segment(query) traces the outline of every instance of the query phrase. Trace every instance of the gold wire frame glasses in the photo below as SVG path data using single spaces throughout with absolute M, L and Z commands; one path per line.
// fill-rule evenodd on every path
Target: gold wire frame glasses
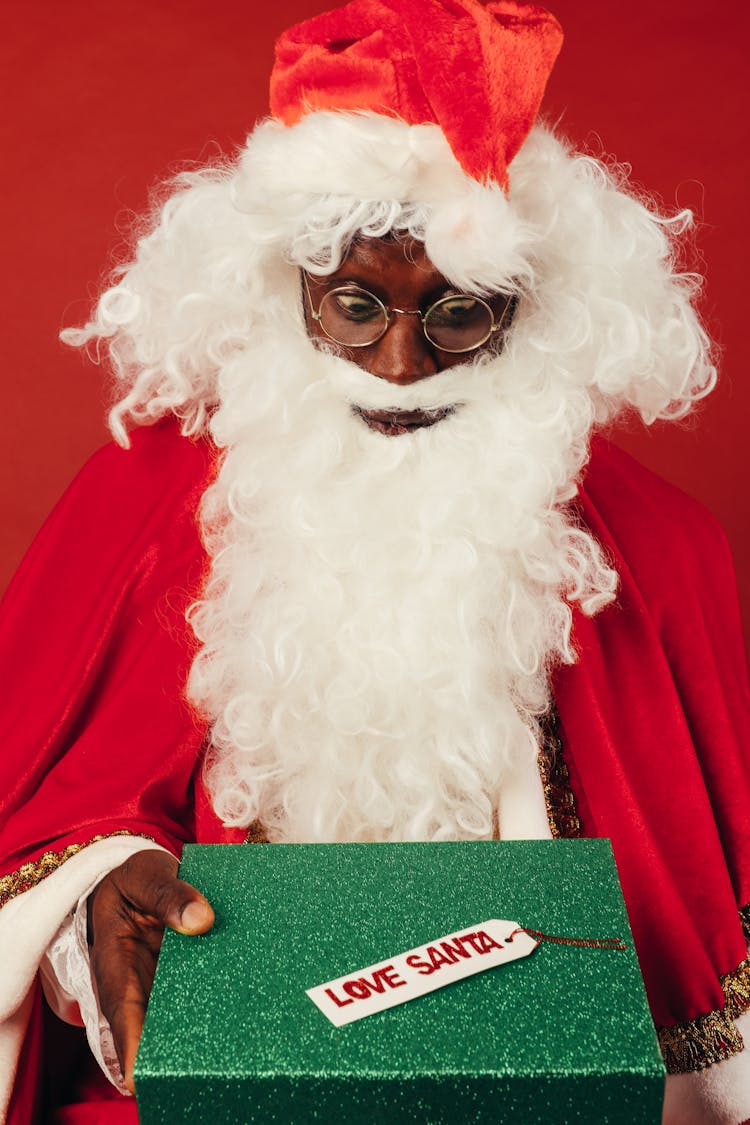
M 311 315 L 328 338 L 347 348 L 369 347 L 385 336 L 394 315 L 419 316 L 424 335 L 432 345 L 442 351 L 455 354 L 473 351 L 485 344 L 494 334 L 507 326 L 508 314 L 514 303 L 514 298 L 509 295 L 503 312 L 497 322 L 492 307 L 482 298 L 468 294 L 449 294 L 432 303 L 425 312 L 386 306 L 376 295 L 355 285 L 337 287 L 324 294 L 316 311 L 310 291 L 307 276 L 303 271 L 303 280 Z

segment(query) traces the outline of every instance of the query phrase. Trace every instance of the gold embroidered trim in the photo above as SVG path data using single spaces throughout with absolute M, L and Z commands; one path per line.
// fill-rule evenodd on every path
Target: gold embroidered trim
M 726 998 L 725 1013 L 729 1018 L 734 1019 L 750 1009 L 750 959 L 745 959 L 735 970 L 720 977 L 720 982 Z
M 575 799 L 570 782 L 570 774 L 564 759 L 563 747 L 559 732 L 559 720 L 555 710 L 551 709 L 541 722 L 542 742 L 538 756 L 538 765 L 543 787 L 548 820 L 553 838 L 579 838 L 582 834 L 581 824 L 577 812 Z
M 70 844 L 60 852 L 49 851 L 43 854 L 38 860 L 24 864 L 19 869 L 0 878 L 0 908 L 12 899 L 37 885 L 69 859 L 90 845 L 105 839 L 122 836 L 131 836 L 135 834 L 127 830 L 121 830 L 111 833 L 96 835 L 89 840 L 81 843 Z
M 747 904 L 739 909 L 739 915 L 745 937 L 748 943 L 750 944 L 750 904 Z
M 723 1010 L 715 1010 L 693 1020 L 668 1027 L 657 1028 L 657 1035 L 668 1074 L 677 1074 L 701 1070 L 741 1052 L 744 1046 L 742 1036 L 728 1015 Z

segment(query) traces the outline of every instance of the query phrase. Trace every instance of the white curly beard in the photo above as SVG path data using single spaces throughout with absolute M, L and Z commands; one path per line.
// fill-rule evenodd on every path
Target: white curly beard
M 616 581 L 591 535 L 577 526 L 564 508 L 585 457 L 589 423 L 578 392 L 533 378 L 526 387 L 504 356 L 449 370 L 405 388 L 395 387 L 338 358 L 315 350 L 298 326 L 266 331 L 222 372 L 222 401 L 211 428 L 227 452 L 218 480 L 205 496 L 201 519 L 213 565 L 203 600 L 194 607 L 191 621 L 202 646 L 192 669 L 188 693 L 214 725 L 206 778 L 216 811 L 227 824 L 246 825 L 259 818 L 274 841 L 405 840 L 487 838 L 499 834 L 514 835 L 512 803 L 501 799 L 536 762 L 536 720 L 549 704 L 548 670 L 556 661 L 572 662 L 570 599 L 592 612 L 612 598 Z M 372 431 L 352 412 L 352 407 L 456 410 L 432 427 L 392 438 Z

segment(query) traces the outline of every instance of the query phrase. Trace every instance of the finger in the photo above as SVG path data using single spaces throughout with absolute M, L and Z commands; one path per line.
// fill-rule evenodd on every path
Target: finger
M 169 854 L 153 851 L 144 851 L 135 855 L 122 866 L 118 888 L 136 910 L 179 932 L 192 935 L 204 933 L 214 924 L 214 912 L 207 900 L 197 889 L 176 877 L 177 861 Z
M 131 1093 L 135 1094 L 134 1075 L 135 1060 L 144 1024 L 147 1000 L 142 993 L 140 996 L 124 997 L 117 1003 L 109 1018 L 110 1025 L 117 1054 L 126 1087 Z
M 155 971 L 158 942 L 152 944 L 130 936 L 117 935 L 98 948 L 93 948 L 91 961 L 100 1009 L 110 1025 L 116 1053 L 127 1086 L 132 1091 L 133 1067 L 143 1027 L 146 1009 Z

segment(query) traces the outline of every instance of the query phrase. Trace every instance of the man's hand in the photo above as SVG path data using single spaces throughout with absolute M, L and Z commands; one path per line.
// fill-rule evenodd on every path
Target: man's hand
M 214 913 L 209 903 L 195 888 L 177 878 L 178 861 L 162 851 L 144 850 L 134 855 L 104 878 L 88 899 L 89 942 L 91 946 L 91 963 L 101 1009 L 110 1024 L 118 1057 L 128 1090 L 134 1092 L 133 1069 L 165 925 L 184 934 L 201 934 L 210 929 L 214 921 Z

